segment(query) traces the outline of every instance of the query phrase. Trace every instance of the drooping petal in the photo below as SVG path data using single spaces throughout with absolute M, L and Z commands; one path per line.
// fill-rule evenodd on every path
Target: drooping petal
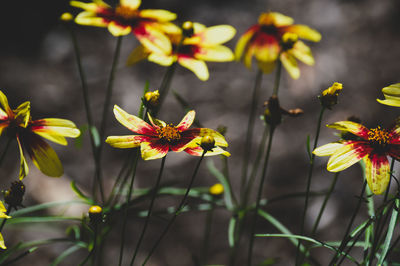
M 157 142 L 142 142 L 140 145 L 142 159 L 145 160 L 149 160 L 158 159 L 163 157 L 168 153 L 169 149 L 169 145 L 167 144 L 161 144 Z
M 216 25 L 218 26 L 214 26 L 206 28 L 203 32 L 199 33 L 199 35 L 201 39 L 202 44 L 207 45 L 216 45 L 224 43 L 232 39 L 236 33 L 236 29 L 233 27 L 229 25 Z
M 378 195 L 383 193 L 386 189 L 389 183 L 390 179 L 390 168 L 388 158 L 384 155 L 379 155 L 374 153 L 368 155 L 364 158 L 366 179 L 369 187 L 374 194 Z
M 7 211 L 2 201 L 0 201 L 0 218 L 10 218 L 12 217 L 5 214 Z
M 234 55 L 231 50 L 227 47 L 226 46 L 218 45 L 219 46 L 207 47 L 200 47 L 198 52 L 195 55 L 196 58 L 200 60 L 206 61 L 221 62 L 225 62 L 234 60 Z
M 216 147 L 211 150 L 213 151 L 207 151 L 205 155 L 203 156 L 208 156 L 223 155 L 229 157 L 230 155 L 230 153 L 226 151 L 219 147 Z M 203 154 L 203 150 L 201 147 L 197 146 L 197 147 L 190 148 L 186 148 L 184 151 L 191 155 L 196 156 L 200 156 Z
M 63 168 L 61 163 L 56 153 L 51 146 L 35 134 L 30 132 L 26 132 L 21 136 L 21 140 L 24 147 L 27 151 L 31 159 L 38 169 L 43 173 L 48 176 L 53 177 L 60 177 L 63 173 Z
M 235 52 L 235 57 L 237 61 L 240 61 L 242 57 L 243 53 L 248 45 L 249 41 L 253 36 L 256 28 L 257 27 L 253 26 L 242 35 L 238 41 L 236 45 Z
M 209 78 L 209 74 L 207 66 L 204 61 L 194 59 L 186 57 L 179 57 L 178 59 L 179 65 L 180 63 L 183 67 L 187 68 L 193 72 L 200 80 L 205 81 Z
M 290 53 L 286 52 L 282 53 L 281 52 L 280 59 L 282 63 L 282 64 L 288 72 L 293 79 L 298 79 L 300 76 L 300 71 L 297 65 L 297 62 L 295 58 Z
M 7 248 L 5 245 L 3 237 L 1 233 L 0 234 L 0 248 L 4 249 L 8 249 Z
M 142 141 L 143 142 L 147 142 L 151 140 L 152 138 L 147 136 L 133 135 L 128 135 L 124 136 L 111 136 L 107 137 L 106 142 L 107 143 L 113 147 L 118 148 L 132 148 L 139 147 Z
M 318 156 L 330 156 L 334 154 L 337 151 L 344 146 L 346 145 L 342 143 L 334 142 L 336 143 L 330 143 L 319 147 L 314 150 L 313 153 L 314 154 Z
M 18 125 L 23 127 L 26 128 L 30 119 L 30 102 L 28 101 L 19 105 L 14 111 L 15 116 L 15 120 L 16 120 Z
M 128 8 L 134 10 L 138 9 L 141 3 L 141 0 L 120 0 L 120 5 Z
M 19 178 L 21 181 L 24 177 L 28 175 L 29 171 L 28 165 L 25 158 L 23 151 L 22 144 L 20 140 L 19 136 L 16 137 L 19 149 L 20 155 L 20 165 Z
M 297 41 L 294 45 L 290 52 L 293 55 L 299 60 L 308 65 L 313 65 L 314 63 L 314 59 L 310 48 L 301 41 Z
M 166 10 L 154 9 L 147 9 L 145 10 L 141 10 L 140 13 L 140 17 L 146 18 L 150 18 L 160 22 L 165 22 L 175 20 L 177 16 L 176 14 Z
M 333 172 L 338 172 L 343 170 L 358 162 L 359 161 L 368 154 L 371 153 L 372 149 L 369 145 L 363 142 L 357 141 L 352 141 L 350 142 L 346 142 L 344 146 L 336 150 L 336 151 L 330 158 L 327 165 L 327 170 Z
M 131 26 L 124 26 L 117 23 L 113 21 L 111 21 L 108 25 L 108 29 L 112 35 L 117 37 L 120 36 L 128 35 L 131 31 L 132 30 Z
M 170 41 L 158 28 L 152 27 L 151 23 L 140 23 L 142 24 L 132 29 L 135 35 L 141 43 L 144 46 L 150 51 L 155 53 L 162 54 L 170 54 L 172 50 L 172 46 Z
M 343 131 L 347 131 L 351 133 L 364 139 L 368 139 L 368 133 L 370 130 L 362 125 L 351 121 L 340 121 L 332 124 L 327 125 L 327 127 L 332 128 Z
M 67 141 L 66 141 L 65 137 L 75 138 L 80 135 L 80 131 L 72 121 L 64 119 L 52 118 L 47 118 L 33 121 L 30 127 L 31 131 L 49 140 L 62 145 L 67 145 Z
M 153 136 L 151 135 L 157 134 L 156 133 L 152 126 L 151 126 L 147 123 L 141 119 L 133 115 L 131 115 L 126 112 L 118 106 L 114 104 L 114 114 L 117 120 L 123 125 L 132 131 L 139 134 L 148 135 Z
M 188 112 L 181 121 L 176 127 L 176 129 L 180 131 L 184 131 L 188 129 L 192 124 L 195 118 L 195 112 L 196 111 L 192 110 Z
M 290 32 L 297 34 L 299 38 L 315 42 L 319 42 L 321 39 L 321 34 L 317 31 L 305 25 L 292 25 L 285 27 L 284 30 Z
M 9 116 L 13 114 L 13 113 L 8 103 L 7 97 L 5 95 L 1 90 L 0 92 L 0 103 L 3 108 L 3 109 L 7 114 Z M 2 117 L 4 117 L 4 114 L 2 114 Z
M 258 20 L 259 24 L 269 25 L 273 25 L 278 27 L 285 26 L 293 24 L 294 20 L 290 17 L 289 17 L 277 12 L 266 12 L 268 13 L 263 13 L 260 15 Z
M 142 60 L 147 58 L 148 57 L 150 53 L 143 45 L 140 45 L 134 49 L 130 54 L 128 57 L 126 64 L 127 65 L 129 66 L 137 63 Z

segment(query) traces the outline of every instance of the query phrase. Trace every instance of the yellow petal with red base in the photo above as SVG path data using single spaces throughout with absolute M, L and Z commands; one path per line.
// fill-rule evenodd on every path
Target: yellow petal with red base
M 29 171 L 28 165 L 25 158 L 23 151 L 22 144 L 19 137 L 17 135 L 17 141 L 19 149 L 20 157 L 20 165 L 19 178 L 21 181 L 24 177 L 28 175 Z
M 67 141 L 66 141 L 65 137 L 75 138 L 80 135 L 80 131 L 72 121 L 64 119 L 52 118 L 42 119 L 33 121 L 31 125 L 31 130 L 35 133 L 49 140 L 62 145 L 67 145 Z
M 120 5 L 134 10 L 138 9 L 141 3 L 141 0 L 120 0 Z
M 343 170 L 358 162 L 369 153 L 372 149 L 368 146 L 363 146 L 352 144 L 347 144 L 342 147 L 336 150 L 336 151 L 330 158 L 327 165 L 327 170 L 333 172 L 338 172 Z
M 125 136 L 111 136 L 107 137 L 106 142 L 107 143 L 113 147 L 118 148 L 132 148 L 139 147 L 142 141 L 145 139 L 147 140 L 147 138 L 143 136 L 133 135 L 127 135 Z
M 117 37 L 120 36 L 128 35 L 131 31 L 133 29 L 129 26 L 124 26 L 120 25 L 113 21 L 111 21 L 108 25 L 108 29 L 112 35 Z
M 25 136 L 23 142 L 24 142 L 24 146 L 31 158 L 33 162 L 40 171 L 46 175 L 52 177 L 60 177 L 63 173 L 63 168 L 61 163 L 56 153 L 51 146 L 44 141 L 38 136 L 30 132 L 30 136 Z
M 368 135 L 369 129 L 368 129 L 362 125 L 351 121 L 341 121 L 331 124 L 327 125 L 327 127 L 332 128 L 343 131 L 347 131 L 362 138 L 367 139 L 368 139 Z
M 139 134 L 145 134 L 150 132 L 154 132 L 154 129 L 147 123 L 141 119 L 133 115 L 129 114 L 119 107 L 119 106 L 115 105 L 113 110 L 116 118 L 120 123 L 132 131 Z
M 221 62 L 225 62 L 234 60 L 234 55 L 231 50 L 227 47 L 226 46 L 218 45 L 219 46 L 207 47 L 201 47 L 199 52 L 195 54 L 196 59 L 198 59 L 206 61 Z
M 314 59 L 312 55 L 311 49 L 301 41 L 297 41 L 294 45 L 292 49 L 291 48 L 290 53 L 294 56 L 299 60 L 308 65 L 313 65 L 314 63 Z
M 294 33 L 298 35 L 298 37 L 303 39 L 315 42 L 319 42 L 321 39 L 321 34 L 317 31 L 305 25 L 290 25 L 292 26 L 285 27 L 285 29 L 286 31 Z
M 140 45 L 134 49 L 130 54 L 128 57 L 126 64 L 128 66 L 135 64 L 140 61 L 147 58 L 150 54 L 150 52 L 142 45 Z
M 142 142 L 140 145 L 142 159 L 145 160 L 149 160 L 158 159 L 163 157 L 167 154 L 169 150 L 169 146 L 167 145 L 160 145 L 152 143 L 146 142 Z
M 133 31 L 135 35 L 141 43 L 144 46 L 150 51 L 155 53 L 164 54 L 170 54 L 172 50 L 171 41 L 155 26 L 153 26 L 149 23 L 143 23 L 143 25 L 134 28 Z M 156 23 L 151 23 L 154 24 Z
M 154 9 L 147 9 L 145 10 L 141 10 L 140 13 L 140 17 L 153 19 L 160 22 L 166 22 L 170 21 L 175 20 L 177 16 L 176 14 L 166 10 Z
M 369 156 L 364 157 L 366 179 L 369 187 L 374 194 L 378 195 L 383 193 L 386 189 L 389 183 L 390 179 L 390 168 L 388 160 L 386 156 L 382 155 L 372 154 L 367 155 Z
M 249 41 L 253 36 L 254 34 L 254 30 L 252 29 L 250 29 L 241 36 L 236 45 L 235 50 L 235 57 L 237 61 L 240 61 L 242 57 L 243 53 L 246 49 L 248 45 Z M 247 53 L 246 51 L 245 53 Z
M 181 121 L 176 127 L 179 131 L 183 131 L 188 129 L 192 124 L 195 118 L 195 112 L 196 111 L 192 110 L 188 112 Z
M 317 148 L 312 153 L 318 156 L 330 156 L 332 155 L 346 144 L 338 143 L 331 143 L 324 145 Z
M 296 59 L 290 53 L 286 52 L 285 52 L 280 55 L 280 59 L 284 67 L 288 72 L 290 76 L 294 79 L 298 79 L 300 76 L 300 71 L 298 67 Z
M 179 64 L 180 64 L 184 67 L 192 71 L 200 80 L 205 81 L 209 78 L 209 74 L 208 69 L 204 61 L 194 59 L 186 57 L 180 57 L 178 60 Z

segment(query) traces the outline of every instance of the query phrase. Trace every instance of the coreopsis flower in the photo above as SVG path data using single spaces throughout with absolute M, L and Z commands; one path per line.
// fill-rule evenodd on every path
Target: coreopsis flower
M 268 12 L 261 14 L 258 20 L 258 24 L 251 26 L 241 37 L 236 45 L 235 54 L 237 60 L 242 60 L 247 67 L 251 69 L 253 56 L 255 57 L 261 70 L 266 73 L 271 72 L 275 66 L 277 60 L 280 59 L 283 65 L 288 71 L 292 78 L 297 79 L 300 75 L 295 58 L 311 66 L 314 62 L 310 48 L 297 38 L 299 38 L 315 42 L 319 42 L 321 38 L 320 33 L 313 29 L 305 25 L 293 24 L 294 20 L 292 18 L 276 12 Z
M 20 155 L 20 171 L 19 176 L 21 180 L 28 174 L 29 170 L 24 154 L 24 150 L 28 153 L 33 162 L 40 171 L 46 175 L 53 177 L 60 177 L 63 173 L 63 167 L 57 155 L 51 146 L 44 141 L 42 137 L 59 144 L 63 145 L 67 145 L 67 141 L 65 137 L 75 138 L 79 136 L 80 132 L 72 121 L 64 119 L 52 118 L 48 118 L 37 120 L 32 120 L 30 114 L 30 102 L 25 102 L 19 105 L 17 109 L 12 110 L 9 105 L 6 97 L 0 90 L 0 103 L 2 107 L 0 110 L 0 135 L 6 129 L 9 136 L 16 138 L 18 144 Z
M 234 55 L 230 49 L 222 44 L 232 39 L 236 32 L 235 28 L 229 25 L 220 25 L 209 27 L 199 23 L 193 23 L 188 21 L 184 23 L 180 32 L 171 34 L 167 34 L 172 44 L 172 51 L 164 53 L 153 52 L 143 47 L 139 47 L 134 50 L 129 57 L 127 64 L 133 64 L 142 59 L 146 58 L 150 61 L 165 66 L 169 66 L 176 62 L 182 66 L 192 71 L 200 80 L 204 81 L 209 78 L 209 73 L 205 61 L 218 62 L 225 62 L 234 60 Z
M 390 168 L 387 156 L 390 156 L 398 160 L 400 159 L 400 127 L 387 130 L 380 127 L 369 129 L 360 124 L 349 121 L 341 121 L 328 125 L 328 127 L 348 132 L 358 137 L 327 144 L 317 148 L 312 152 L 318 156 L 331 156 L 327 165 L 327 170 L 333 172 L 339 172 L 349 167 L 362 159 L 365 163 L 366 179 L 369 187 L 374 194 L 382 194 L 386 189 L 390 180 Z
M 378 102 L 382 104 L 391 106 L 400 107 L 400 83 L 396 83 L 398 84 L 393 84 L 387 87 L 384 87 L 382 90 L 383 95 L 384 93 L 385 100 L 383 100 L 377 99 Z
M 176 14 L 165 10 L 155 9 L 148 9 L 138 10 L 142 0 L 120 0 L 120 2 L 116 7 L 112 7 L 100 0 L 94 0 L 90 3 L 86 3 L 78 1 L 70 1 L 71 6 L 77 7 L 85 10 L 76 16 L 75 21 L 77 24 L 101 27 L 107 27 L 111 34 L 115 36 L 121 36 L 126 35 L 132 32 L 145 47 L 151 51 L 162 52 L 171 52 L 171 44 L 169 40 L 164 34 L 165 31 L 171 33 L 179 31 L 179 28 L 169 21 L 176 20 Z
M 0 201 L 0 218 L 7 219 L 12 217 L 10 216 L 6 215 L 7 211 L 2 201 Z M 0 234 L 0 248 L 5 249 L 6 249 L 6 246 L 5 246 L 3 237 L 1 233 Z
M 320 101 L 322 106 L 326 108 L 330 109 L 335 105 L 337 104 L 337 98 L 340 92 L 343 88 L 342 84 L 337 82 L 335 82 L 332 86 L 322 92 L 323 93 L 319 96 L 318 97 Z
M 195 111 L 189 111 L 178 125 L 167 124 L 163 121 L 153 118 L 149 115 L 150 124 L 135 116 L 127 113 L 119 107 L 115 105 L 114 112 L 116 119 L 123 125 L 138 135 L 116 136 L 109 136 L 106 140 L 107 143 L 116 148 L 129 148 L 140 147 L 141 151 L 141 155 L 144 160 L 150 160 L 164 157 L 170 151 L 179 152 L 184 151 L 192 155 L 199 156 L 203 155 L 203 149 L 201 146 L 201 141 L 203 136 L 209 135 L 213 137 L 215 141 L 215 146 L 212 150 L 205 153 L 205 156 L 209 156 L 221 154 L 227 156 L 231 155 L 220 147 L 227 147 L 228 145 L 224 137 L 214 130 L 206 128 L 189 128 L 193 123 L 195 116 Z

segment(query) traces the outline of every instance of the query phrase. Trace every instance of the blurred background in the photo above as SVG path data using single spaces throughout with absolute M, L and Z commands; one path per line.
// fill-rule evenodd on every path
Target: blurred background
M 289 0 L 254 1 L 224 0 L 182 1 L 174 0 L 148 0 L 142 2 L 142 8 L 157 8 L 169 10 L 178 14 L 177 24 L 189 20 L 208 25 L 230 24 L 237 29 L 236 37 L 225 45 L 233 49 L 240 35 L 256 22 L 261 12 L 276 11 L 294 18 L 296 24 L 306 24 L 322 33 L 321 43 L 310 43 L 316 64 L 312 67 L 299 63 L 302 77 L 293 81 L 283 69 L 279 94 L 281 106 L 288 109 L 301 108 L 305 114 L 297 118 L 286 118 L 275 134 L 264 194 L 269 199 L 305 190 L 308 165 L 306 146 L 307 134 L 313 142 L 320 105 L 316 96 L 334 82 L 342 82 L 344 88 L 333 111 L 325 111 L 323 124 L 344 120 L 353 115 L 359 117 L 367 127 L 390 126 L 399 114 L 397 109 L 378 104 L 375 98 L 382 98 L 381 88 L 399 82 L 400 34 L 400 1 L 394 0 Z M 0 88 L 7 96 L 12 109 L 25 101 L 31 101 L 33 119 L 55 117 L 70 119 L 80 126 L 86 123 L 79 77 L 69 32 L 58 18 L 64 11 L 79 12 L 69 6 L 68 1 L 39 0 L 35 1 L 7 1 L 3 4 L 0 25 L 2 36 L 0 43 Z M 229 143 L 231 179 L 235 193 L 239 192 L 241 164 L 251 94 L 257 70 L 249 71 L 240 62 L 208 63 L 211 78 L 203 83 L 190 71 L 178 66 L 170 88 L 183 96 L 196 111 L 197 117 L 205 127 L 216 129 L 220 124 L 227 127 L 226 139 Z M 65 172 L 63 178 L 53 179 L 45 176 L 32 165 L 30 174 L 24 181 L 27 187 L 25 207 L 44 202 L 67 200 L 76 198 L 69 185 L 72 180 L 89 194 L 94 170 L 89 140 L 86 134 L 83 147 L 77 148 L 71 140 L 67 148 L 53 145 L 64 164 Z M 86 72 L 95 124 L 99 126 L 105 92 L 116 40 L 106 29 L 74 25 L 82 55 L 83 67 Z M 139 43 L 132 34 L 124 38 L 111 102 L 120 106 L 129 113 L 137 113 L 143 88 L 148 80 L 151 90 L 157 89 L 167 68 L 145 61 L 130 67 L 125 66 L 126 58 Z M 206 216 L 204 212 L 192 212 L 179 217 L 173 227 L 147 265 L 194 265 L 193 258 L 199 255 Z M 363 182 L 360 168 L 357 164 L 342 173 L 320 225 L 317 240 L 331 241 L 341 239 L 357 200 Z M 260 262 L 268 258 L 276 259 L 276 265 L 293 265 L 296 249 L 287 239 L 256 238 L 253 262 Z M 209 264 L 226 264 L 229 256 L 227 232 L 231 213 L 219 208 L 215 213 L 208 259 Z M 28 225 L 20 227 L 6 227 L 3 234 L 8 247 L 21 241 L 64 236 L 66 224 Z M 299 234 L 304 197 L 297 197 L 274 202 L 263 208 L 294 232 Z M 185 188 L 197 159 L 186 154 L 169 154 L 162 182 Z M 105 189 L 109 191 L 128 151 L 105 146 L 103 159 Z M 0 189 L 5 189 L 18 177 L 19 156 L 15 142 L 0 170 Z M 153 186 L 159 168 L 160 160 L 145 162 L 140 159 L 135 187 L 140 188 Z M 312 191 L 326 191 L 334 175 L 326 171 L 327 158 L 317 158 L 312 185 Z M 52 244 L 29 255 L 31 265 L 48 265 L 67 246 Z M 131 256 L 144 221 L 133 214 L 129 221 L 125 254 L 126 264 Z M 186 114 L 170 93 L 159 118 L 176 124 Z M 141 262 L 167 222 L 153 218 L 137 261 Z M 105 247 L 104 265 L 116 265 L 119 249 L 119 230 L 114 229 Z M 258 115 L 263 113 L 263 103 L 272 93 L 273 75 L 264 75 L 258 107 Z M 310 231 L 323 199 L 313 196 L 306 221 L 306 232 Z M 106 136 L 130 134 L 128 130 L 116 121 L 110 110 Z M 204 163 L 194 186 L 208 187 L 217 182 Z M 80 216 L 88 210 L 86 206 L 74 206 L 68 209 L 53 209 L 53 213 Z M 319 145 L 336 140 L 333 130 L 322 127 Z M 276 233 L 276 229 L 264 220 L 258 219 L 257 233 Z M 238 254 L 238 265 L 245 265 L 248 244 L 244 238 Z M 331 253 L 324 249 L 317 249 L 315 255 L 324 266 L 331 257 Z M 63 265 L 77 265 L 86 254 L 84 250 L 71 256 Z M 259 144 L 264 124 L 257 119 L 253 147 Z M 176 204 L 178 199 L 166 198 L 158 209 Z M 364 204 L 355 223 L 368 217 Z M 219 158 L 207 158 L 220 167 Z M 0 144 L 4 147 L 4 137 Z

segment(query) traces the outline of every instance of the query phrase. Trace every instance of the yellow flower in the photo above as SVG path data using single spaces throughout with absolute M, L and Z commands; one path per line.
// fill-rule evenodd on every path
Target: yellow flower
M 385 98 L 385 100 L 383 100 L 377 99 L 378 102 L 382 104 L 391 106 L 400 107 L 400 83 L 396 83 L 398 84 L 393 84 L 389 86 L 382 89 L 382 93 L 384 94 Z
M 269 12 L 260 14 L 258 23 L 250 27 L 240 38 L 236 46 L 235 55 L 237 60 L 243 60 L 245 65 L 249 68 L 251 68 L 253 55 L 255 57 L 261 70 L 266 73 L 271 72 L 275 66 L 278 57 L 284 66 L 288 71 L 292 78 L 297 79 L 300 75 L 296 60 L 297 59 L 307 64 L 314 65 L 314 60 L 312 56 L 310 48 L 297 38 L 299 38 L 315 42 L 320 42 L 321 36 L 319 32 L 304 25 L 299 25 L 293 24 L 293 19 L 289 17 L 276 12 Z
M 149 115 L 151 125 L 136 116 L 128 114 L 118 106 L 114 106 L 114 113 L 117 120 L 126 127 L 139 135 L 117 136 L 109 136 L 106 140 L 107 143 L 116 148 L 129 148 L 140 147 L 143 160 L 150 160 L 164 157 L 170 151 L 179 152 L 184 151 L 189 154 L 200 157 L 203 153 L 203 149 L 200 145 L 203 136 L 208 135 L 214 138 L 216 147 L 211 151 L 207 151 L 205 156 L 209 156 L 221 154 L 227 156 L 231 156 L 228 152 L 219 147 L 227 147 L 228 144 L 223 136 L 214 130 L 206 128 L 189 128 L 193 123 L 195 115 L 195 111 L 189 111 L 179 124 L 176 127 L 171 124 L 167 124 L 163 121 L 153 118 Z
M 60 177 L 63 173 L 63 167 L 56 153 L 41 137 L 62 145 L 67 145 L 67 141 L 65 137 L 75 138 L 79 136 L 80 132 L 72 121 L 63 119 L 53 118 L 48 118 L 37 120 L 32 120 L 30 114 L 30 102 L 25 102 L 19 105 L 17 109 L 12 110 L 9 105 L 6 97 L 0 90 L 0 103 L 2 107 L 0 110 L 0 135 L 6 128 L 10 136 L 15 136 L 19 147 L 21 163 L 19 176 L 21 180 L 27 175 L 29 171 L 23 150 L 27 151 L 33 162 L 40 171 L 46 175 L 53 177 Z
M 10 215 L 9 217 L 6 213 L 7 211 L 2 201 L 0 201 L 0 218 L 7 219 L 12 217 Z M 6 246 L 5 246 L 3 237 L 1 233 L 0 234 L 0 248 L 5 249 L 6 249 Z
M 100 0 L 94 0 L 90 3 L 86 3 L 78 1 L 70 1 L 71 6 L 77 7 L 85 10 L 76 16 L 75 21 L 77 24 L 101 27 L 107 27 L 111 34 L 115 36 L 122 36 L 133 32 L 140 42 L 148 49 L 155 52 L 171 52 L 171 45 L 169 39 L 165 36 L 163 32 L 178 32 L 179 28 L 169 21 L 176 20 L 176 14 L 165 10 L 153 9 L 138 10 L 142 0 L 121 0 L 118 6 L 112 7 Z
M 232 39 L 236 31 L 231 25 L 220 25 L 209 27 L 199 23 L 185 22 L 181 31 L 173 34 L 171 33 L 167 34 L 172 44 L 172 48 L 171 52 L 165 53 L 161 53 L 153 52 L 143 47 L 139 47 L 134 50 L 129 57 L 127 64 L 133 64 L 142 59 L 147 57 L 149 61 L 165 66 L 169 66 L 175 62 L 178 62 L 182 66 L 192 71 L 200 80 L 204 81 L 209 78 L 209 73 L 205 61 L 220 62 L 225 62 L 234 60 L 234 55 L 230 49 L 222 44 Z

